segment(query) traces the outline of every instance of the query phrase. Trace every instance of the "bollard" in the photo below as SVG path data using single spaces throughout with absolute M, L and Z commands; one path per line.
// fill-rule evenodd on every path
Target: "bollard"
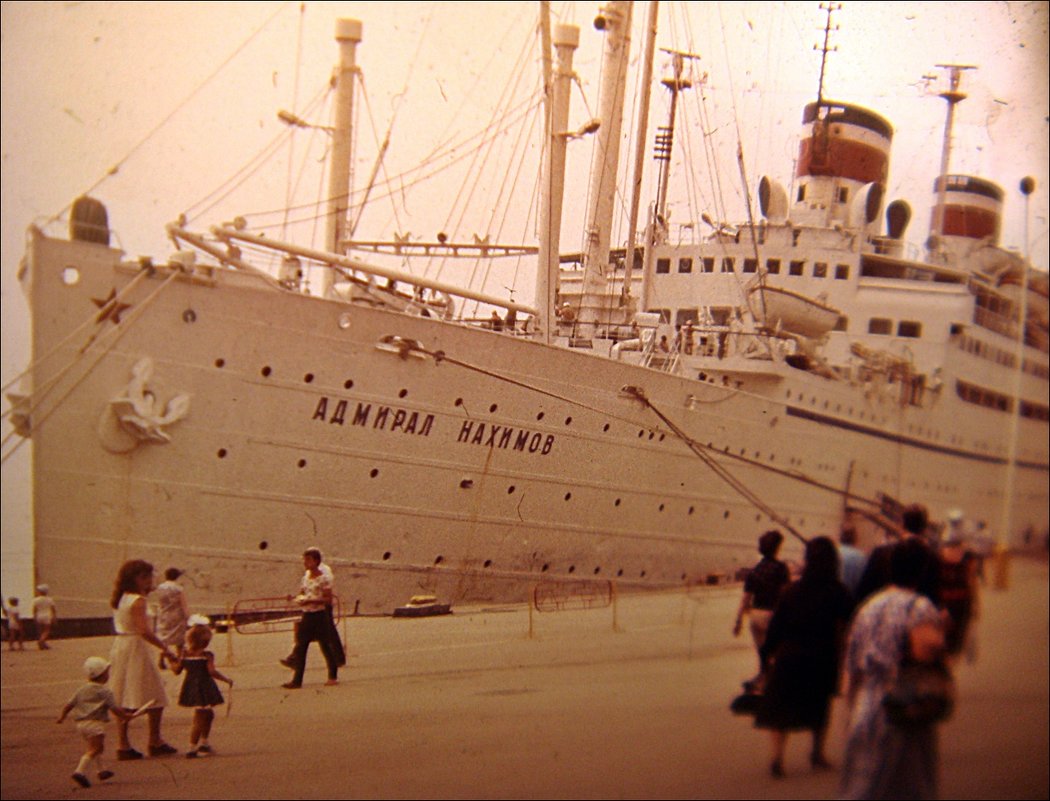
M 995 589 L 1000 590 L 1008 589 L 1009 583 L 1009 552 L 1007 548 L 1000 543 L 996 545 L 994 556 L 995 568 L 994 583 L 993 585 Z
M 234 620 L 231 606 L 227 603 L 226 612 L 226 630 L 227 652 L 227 666 L 235 666 L 235 662 L 233 644 L 233 638 Z

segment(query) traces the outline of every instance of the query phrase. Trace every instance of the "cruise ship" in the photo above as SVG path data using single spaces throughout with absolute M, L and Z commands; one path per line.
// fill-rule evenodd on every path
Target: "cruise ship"
M 72 204 L 65 236 L 31 225 L 20 275 L 32 320 L 32 366 L 8 394 L 10 428 L 32 446 L 35 576 L 50 583 L 64 619 L 105 626 L 112 578 L 121 561 L 135 557 L 185 570 L 195 609 L 217 615 L 254 600 L 283 597 L 303 547 L 318 546 L 337 573 L 343 614 L 387 613 L 415 594 L 447 603 L 525 600 L 538 585 L 611 587 L 627 592 L 723 583 L 754 562 L 757 534 L 775 527 L 789 535 L 785 553 L 796 559 L 806 538 L 854 524 L 870 546 L 893 528 L 902 504 L 923 502 L 936 520 L 955 507 L 1006 548 L 1039 544 L 1048 530 L 1048 293 L 1046 276 L 999 242 L 1006 191 L 990 179 L 950 172 L 951 120 L 966 91 L 964 65 L 945 66 L 947 124 L 941 174 L 931 180 L 932 219 L 912 222 L 908 202 L 887 198 L 894 124 L 873 109 L 825 97 L 823 81 L 801 111 L 792 184 L 762 176 L 749 190 L 748 216 L 732 223 L 707 212 L 689 223 L 708 232 L 687 244 L 673 234 L 665 205 L 676 133 L 675 101 L 690 88 L 687 52 L 671 51 L 672 71 L 658 84 L 671 100 L 667 123 L 639 136 L 654 139 L 660 190 L 647 207 L 632 197 L 630 238 L 611 241 L 633 4 L 610 1 L 597 12 L 592 32 L 605 40 L 597 118 L 572 133 L 568 121 L 578 27 L 540 22 L 546 110 L 539 242 L 506 246 L 488 238 L 369 241 L 356 236 L 347 199 L 359 21 L 338 19 L 335 115 L 324 248 L 284 242 L 238 218 L 200 231 L 178 219 L 167 228 L 175 252 L 131 259 L 112 242 L 122 212 L 85 195 Z M 536 254 L 536 301 L 527 304 L 427 276 L 410 265 L 434 254 L 476 259 Z M 576 136 L 598 136 L 583 247 L 571 253 L 561 246 L 567 143 Z M 651 64 L 657 34 L 653 10 L 644 49 Z M 923 228 L 923 252 L 908 246 L 909 225 Z M 308 271 L 325 275 L 319 287 L 306 285 Z

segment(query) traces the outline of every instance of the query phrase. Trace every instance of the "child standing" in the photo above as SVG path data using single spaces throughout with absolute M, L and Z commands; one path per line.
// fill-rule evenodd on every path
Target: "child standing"
M 8 620 L 9 648 L 11 651 L 15 650 L 16 641 L 18 645 L 18 650 L 24 650 L 24 636 L 23 625 L 19 608 L 19 599 L 16 597 L 10 597 L 7 604 L 2 608 Z
M 84 669 L 89 681 L 78 690 L 62 710 L 56 722 L 61 724 L 72 711 L 78 731 L 88 744 L 88 750 L 82 755 L 72 778 L 83 788 L 91 787 L 91 783 L 87 777 L 89 767 L 95 760 L 100 782 L 106 780 L 114 775 L 112 771 L 104 769 L 101 758 L 104 748 L 104 728 L 109 719 L 108 713 L 111 709 L 120 720 L 129 720 L 133 715 L 119 707 L 111 690 L 105 686 L 109 677 L 110 663 L 101 657 L 93 656 L 84 661 Z
M 32 611 L 36 624 L 38 636 L 38 648 L 44 650 L 51 648 L 47 643 L 53 626 L 57 618 L 55 601 L 49 595 L 49 585 L 41 584 L 37 586 L 38 595 L 32 601 Z
M 191 626 L 186 635 L 186 646 L 181 656 L 173 665 L 173 670 L 176 675 L 185 670 L 186 674 L 179 698 L 179 706 L 195 708 L 190 738 L 190 748 L 185 757 L 192 758 L 213 753 L 208 739 L 215 714 L 213 707 L 224 703 L 224 698 L 216 683 L 216 679 L 226 682 L 232 689 L 233 681 L 218 671 L 214 661 L 214 654 L 206 649 L 212 638 L 212 633 L 206 622 L 197 622 L 195 617 L 190 619 Z

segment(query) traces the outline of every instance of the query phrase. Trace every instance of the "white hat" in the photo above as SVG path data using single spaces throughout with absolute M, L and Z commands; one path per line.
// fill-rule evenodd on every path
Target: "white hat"
M 46 595 L 49 591 L 49 585 L 42 583 L 36 587 L 37 592 L 41 593 Z
M 949 522 L 959 522 L 963 520 L 964 516 L 963 512 L 958 509 L 951 509 L 947 514 L 947 518 Z
M 187 624 L 190 628 L 198 625 L 209 626 L 210 622 L 206 616 L 194 613 L 187 619 Z
M 101 657 L 93 656 L 86 659 L 83 666 L 85 672 L 89 679 L 95 679 L 102 675 L 106 670 L 110 668 L 110 662 Z

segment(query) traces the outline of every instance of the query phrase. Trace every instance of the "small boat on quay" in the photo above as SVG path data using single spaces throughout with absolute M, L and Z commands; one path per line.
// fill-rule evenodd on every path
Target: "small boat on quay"
M 333 125 L 323 127 L 329 164 L 323 244 L 287 241 L 246 213 L 198 229 L 183 217 L 167 226 L 173 252 L 132 259 L 115 244 L 122 210 L 87 194 L 70 204 L 66 235 L 32 224 L 19 277 L 32 318 L 32 362 L 19 383 L 7 387 L 8 447 L 31 444 L 35 570 L 53 587 L 64 618 L 108 626 L 106 603 L 115 566 L 129 557 L 181 567 L 200 611 L 221 614 L 239 599 L 281 596 L 304 545 L 317 545 L 345 585 L 342 607 L 363 613 L 390 612 L 407 597 L 428 596 L 437 604 L 525 600 L 536 582 L 613 582 L 625 592 L 723 582 L 753 562 L 756 534 L 774 526 L 792 534 L 789 556 L 806 537 L 852 523 L 874 544 L 904 502 L 923 502 L 937 518 L 955 507 L 996 530 L 1008 547 L 1041 541 L 1048 527 L 1049 421 L 1048 280 L 1023 254 L 999 244 L 1007 193 L 991 179 L 951 172 L 952 124 L 965 107 L 965 68 L 949 64 L 941 96 L 949 107 L 939 174 L 931 178 L 934 209 L 920 249 L 909 243 L 910 204 L 888 197 L 894 125 L 875 110 L 825 96 L 832 24 L 829 11 L 815 98 L 803 103 L 789 185 L 765 175 L 751 189 L 742 153 L 737 166 L 748 209 L 743 220 L 728 223 L 713 209 L 679 224 L 666 201 L 684 131 L 684 100 L 699 92 L 692 53 L 669 46 L 667 77 L 653 81 L 660 4 L 606 3 L 588 35 L 604 39 L 599 96 L 580 127 L 569 121 L 580 28 L 550 22 L 547 5 L 538 3 L 539 95 L 522 104 L 539 112 L 543 156 L 531 227 L 540 241 L 506 243 L 498 221 L 476 234 L 363 233 L 363 208 L 379 188 L 383 147 L 360 193 L 350 186 L 362 24 L 342 18 L 335 25 L 340 61 L 333 75 Z M 666 105 L 655 135 L 656 192 L 646 207 L 638 196 L 651 115 L 639 110 L 632 189 L 619 191 L 627 73 L 634 58 Z M 453 258 L 483 272 L 499 260 L 530 261 L 536 274 L 532 300 L 454 279 Z M 564 180 L 570 141 L 594 137 L 597 156 L 586 188 Z M 583 248 L 569 253 L 559 232 L 567 211 L 583 208 Z M 511 139 L 503 119 L 477 140 L 479 151 Z M 508 181 L 499 200 L 532 203 L 521 185 Z M 424 168 L 390 183 L 409 189 Z M 282 117 L 293 129 L 306 125 L 297 110 Z M 619 207 L 630 222 L 621 230 L 613 223 Z M 450 213 L 461 195 L 444 189 Z M 517 157 L 494 160 L 508 174 Z

